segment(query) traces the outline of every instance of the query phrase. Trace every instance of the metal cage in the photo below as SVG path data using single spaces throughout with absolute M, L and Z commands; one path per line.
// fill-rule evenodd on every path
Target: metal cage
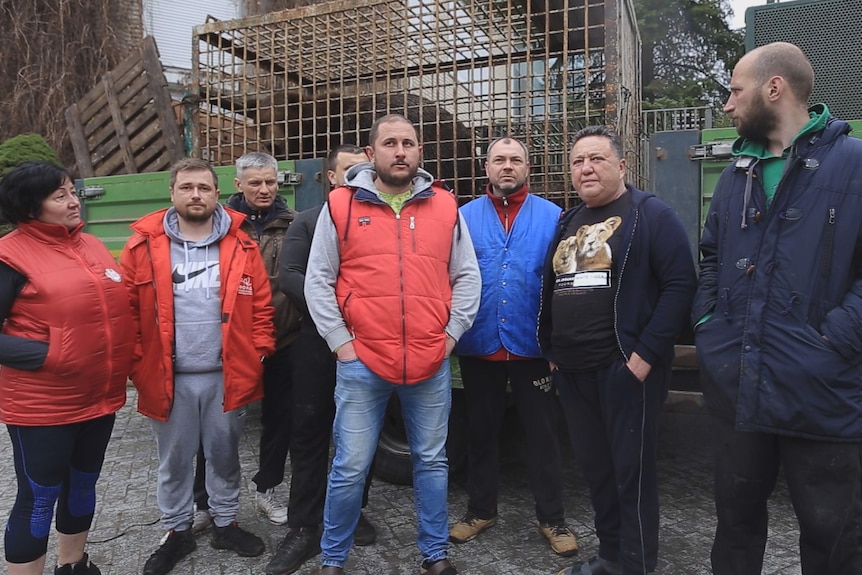
M 488 142 L 507 134 L 523 140 L 531 152 L 531 189 L 566 206 L 575 200 L 567 172 L 570 137 L 581 127 L 591 124 L 610 124 L 622 134 L 631 172 L 638 173 L 638 123 L 640 119 L 640 41 L 630 0 L 350 0 L 313 5 L 259 16 L 204 24 L 194 29 L 193 90 L 201 96 L 195 152 L 219 165 L 229 163 L 244 152 L 265 149 L 280 159 L 324 158 L 332 147 L 342 143 L 365 145 L 372 122 L 383 113 L 401 113 L 415 123 L 423 144 L 424 168 L 447 182 L 465 199 L 481 194 L 485 182 L 483 164 Z

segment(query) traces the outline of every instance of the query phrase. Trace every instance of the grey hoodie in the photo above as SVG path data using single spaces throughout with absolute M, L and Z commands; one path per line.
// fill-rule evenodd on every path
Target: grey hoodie
M 317 222 L 309 256 L 304 292 L 310 314 L 319 332 L 333 352 L 354 338 L 346 325 L 336 299 L 335 288 L 340 266 L 340 253 L 336 229 L 329 212 L 328 206 L 324 205 Z M 454 227 L 449 264 L 449 273 L 452 292 L 450 316 L 444 331 L 456 341 L 472 324 L 478 309 L 481 292 L 481 279 L 473 246 L 466 224 L 459 213 L 459 224 Z M 376 175 L 370 162 L 352 166 L 346 173 L 346 185 L 364 189 L 380 196 L 374 181 Z M 431 187 L 433 176 L 425 170 L 419 169 L 413 185 L 413 196 Z
M 175 348 L 175 372 L 180 373 L 202 373 L 222 370 L 221 353 L 221 309 L 220 286 L 219 243 L 229 231 L 231 221 L 221 205 L 217 205 L 213 217 L 213 230 L 210 236 L 200 241 L 189 241 L 183 238 L 178 226 L 178 217 L 175 208 L 170 208 L 164 215 L 164 227 L 166 234 L 171 240 L 171 267 L 174 303 Z

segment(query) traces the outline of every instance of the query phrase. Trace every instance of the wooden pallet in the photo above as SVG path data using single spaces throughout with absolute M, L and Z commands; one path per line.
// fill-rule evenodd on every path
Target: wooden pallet
M 184 157 L 183 141 L 154 38 L 148 37 L 143 40 L 140 50 L 103 76 L 102 81 L 79 101 L 68 108 L 65 113 L 67 125 L 80 177 L 102 176 L 167 170 L 172 163 Z

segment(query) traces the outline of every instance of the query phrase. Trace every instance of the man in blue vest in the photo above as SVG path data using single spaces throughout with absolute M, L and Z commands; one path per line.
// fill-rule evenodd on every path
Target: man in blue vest
M 528 193 L 529 155 L 525 145 L 516 139 L 503 136 L 489 144 L 485 168 L 489 181 L 486 194 L 460 208 L 473 239 L 482 278 L 480 309 L 473 325 L 462 337 L 457 346 L 468 410 L 468 487 L 469 497 L 466 515 L 450 530 L 450 541 L 465 544 L 496 523 L 499 474 L 499 436 L 505 414 L 507 383 L 511 386 L 526 439 L 530 480 L 540 532 L 549 542 L 554 552 L 567 558 L 578 551 L 577 539 L 564 521 L 560 456 L 556 420 L 556 393 L 551 381 L 549 365 L 542 355 L 537 338 L 543 262 L 555 232 L 561 209 L 553 203 Z

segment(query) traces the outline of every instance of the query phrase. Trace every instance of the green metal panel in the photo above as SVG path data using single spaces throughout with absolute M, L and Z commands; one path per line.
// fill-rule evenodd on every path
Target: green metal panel
M 131 234 L 129 225 L 146 214 L 170 205 L 170 172 L 153 172 L 147 173 L 88 178 L 83 181 L 85 186 L 101 186 L 104 190 L 104 196 L 98 200 L 86 200 L 85 222 L 85 231 L 97 236 L 103 241 L 114 256 L 118 257 L 126 241 Z M 219 179 L 220 201 L 223 202 L 236 191 L 234 185 L 235 170 L 234 166 L 224 166 L 214 168 Z M 295 186 L 286 186 L 278 189 L 292 208 L 294 206 Z M 295 171 L 295 163 L 292 161 L 279 161 L 279 171 Z
M 709 204 L 720 175 L 729 162 L 726 158 L 722 160 L 705 160 L 701 161 L 701 197 L 700 230 L 702 231 L 705 220 L 708 213 Z M 701 143 L 704 144 L 709 142 L 726 141 L 733 141 L 738 137 L 735 128 L 715 128 L 701 131 Z

